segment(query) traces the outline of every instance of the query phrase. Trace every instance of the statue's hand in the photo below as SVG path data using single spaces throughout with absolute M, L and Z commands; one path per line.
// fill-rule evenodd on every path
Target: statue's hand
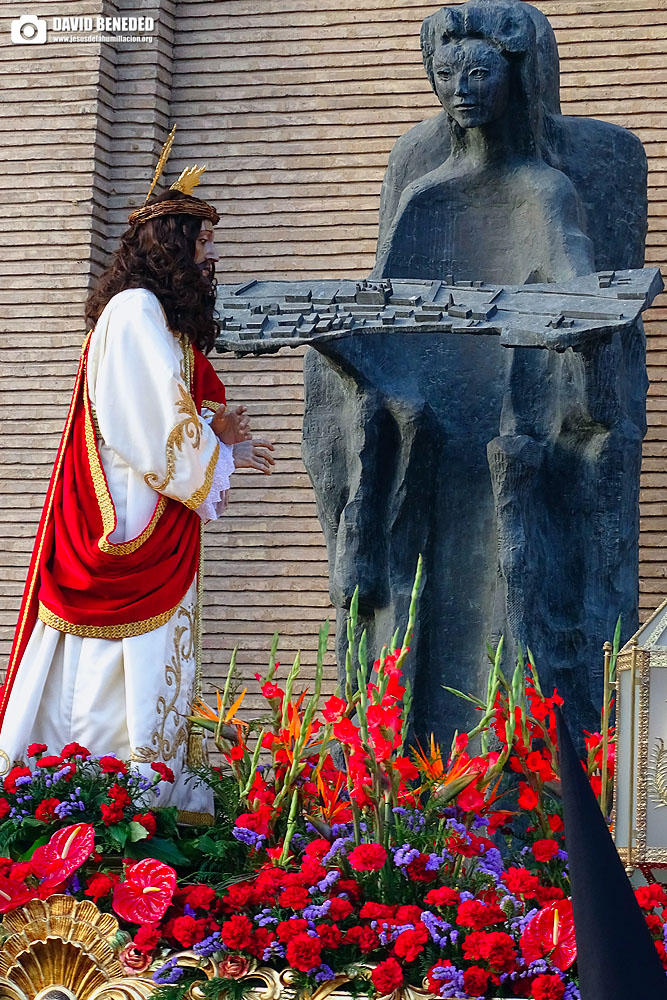
M 221 406 L 216 412 L 210 424 L 217 437 L 224 443 L 231 446 L 251 438 L 250 424 L 246 406 L 240 405 L 232 409 Z
M 274 450 L 274 445 L 268 439 L 249 439 L 233 444 L 233 453 L 235 468 L 250 468 L 268 475 L 271 473 L 275 460 L 271 454 Z

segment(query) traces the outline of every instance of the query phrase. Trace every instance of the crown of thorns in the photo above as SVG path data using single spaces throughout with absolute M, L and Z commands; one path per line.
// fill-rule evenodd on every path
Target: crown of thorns
M 215 208 L 192 194 L 195 187 L 199 184 L 207 166 L 195 166 L 185 168 L 177 180 L 171 185 L 170 190 L 176 190 L 187 196 L 188 200 L 177 199 L 157 202 L 150 205 L 146 204 L 129 215 L 130 225 L 137 225 L 163 215 L 172 214 L 185 214 L 209 220 L 216 226 L 220 218 Z M 162 149 L 148 193 L 145 200 L 147 202 L 154 190 L 168 160 L 175 137 L 176 125 L 174 125 Z

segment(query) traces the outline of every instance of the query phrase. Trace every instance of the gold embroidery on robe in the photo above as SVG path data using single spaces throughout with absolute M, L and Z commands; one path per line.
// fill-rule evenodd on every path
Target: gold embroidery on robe
M 181 449 L 186 439 L 190 440 L 194 449 L 199 448 L 202 428 L 194 401 L 184 387 L 179 384 L 178 387 L 180 398 L 177 404 L 177 408 L 180 413 L 185 414 L 185 419 L 181 421 L 170 431 L 165 448 L 166 460 L 166 476 L 161 482 L 158 473 L 153 472 L 145 474 L 144 479 L 147 485 L 159 492 L 164 490 L 175 474 L 175 449 Z
M 194 611 L 181 606 L 177 614 L 177 620 L 185 619 L 185 624 L 175 624 L 173 640 L 173 654 L 170 661 L 165 668 L 165 682 L 170 691 L 167 696 L 161 695 L 158 699 L 156 708 L 157 728 L 150 742 L 155 749 L 158 758 L 165 762 L 172 760 L 176 757 L 180 746 L 187 743 L 189 733 L 187 720 L 183 718 L 177 707 L 182 687 L 183 663 L 194 656 Z M 172 739 L 165 735 L 167 727 L 171 724 L 177 727 Z

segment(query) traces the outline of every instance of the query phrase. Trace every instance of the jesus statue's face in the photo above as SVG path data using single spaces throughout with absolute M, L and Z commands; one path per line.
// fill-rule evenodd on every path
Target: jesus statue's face
M 495 46 L 481 39 L 466 38 L 444 42 L 435 52 L 433 66 L 436 93 L 445 110 L 462 128 L 469 129 L 486 125 L 501 118 L 508 109 L 510 88 L 510 70 L 508 62 Z
M 204 276 L 209 280 L 213 279 L 215 272 L 215 263 L 219 261 L 219 257 L 216 250 L 214 240 L 214 228 L 212 224 L 209 220 L 202 220 L 200 231 L 197 237 L 195 247 L 195 261 Z

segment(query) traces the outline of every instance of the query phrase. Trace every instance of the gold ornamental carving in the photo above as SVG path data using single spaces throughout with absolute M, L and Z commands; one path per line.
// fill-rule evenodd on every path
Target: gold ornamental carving
M 151 980 L 127 976 L 113 949 L 119 929 L 117 920 L 111 914 L 103 914 L 90 900 L 78 901 L 66 895 L 54 895 L 45 900 L 33 900 L 21 908 L 4 915 L 2 922 L 3 941 L 0 950 L 0 1000 L 146 1000 L 156 988 Z

